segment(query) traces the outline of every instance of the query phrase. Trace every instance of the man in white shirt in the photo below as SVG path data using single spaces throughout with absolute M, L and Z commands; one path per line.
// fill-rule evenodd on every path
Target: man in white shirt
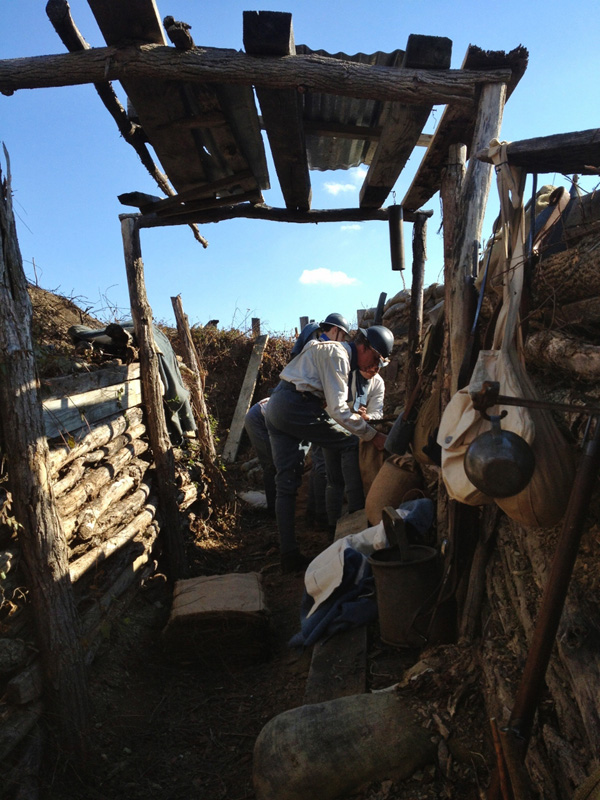
M 263 482 L 269 515 L 275 515 L 275 500 L 276 496 L 275 479 L 276 471 L 271 451 L 270 439 L 265 420 L 266 406 L 269 398 L 264 398 L 253 405 L 246 414 L 244 424 L 247 434 L 259 460 L 263 473 Z M 291 352 L 292 358 L 299 354 L 308 341 L 312 339 L 339 341 L 345 341 L 349 333 L 349 323 L 342 315 L 336 312 L 332 312 L 320 324 L 310 323 L 305 326 Z M 324 456 L 320 454 L 321 462 L 325 471 Z M 312 460 L 316 461 L 319 456 L 315 455 Z M 303 448 L 305 454 L 308 446 Z M 325 507 L 325 496 L 322 502 Z
M 298 550 L 295 535 L 295 515 L 296 493 L 301 481 L 304 456 L 303 442 L 310 442 L 328 449 L 347 448 L 351 436 L 372 441 L 379 450 L 384 448 L 386 437 L 375 429 L 348 405 L 348 381 L 351 369 L 369 371 L 390 357 L 394 341 L 392 332 L 383 326 L 373 326 L 367 329 L 361 328 L 352 344 L 332 341 L 309 341 L 300 354 L 287 365 L 280 375 L 280 382 L 273 392 L 266 409 L 266 419 L 276 471 L 276 512 L 280 541 L 282 571 L 295 572 L 304 569 L 310 561 Z

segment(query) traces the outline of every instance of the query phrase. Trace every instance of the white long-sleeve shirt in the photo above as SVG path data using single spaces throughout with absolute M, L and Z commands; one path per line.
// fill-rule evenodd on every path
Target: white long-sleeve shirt
M 350 358 L 348 346 L 341 342 L 310 340 L 298 356 L 289 363 L 280 374 L 280 378 L 294 384 L 298 392 L 310 392 L 325 402 L 327 412 L 337 423 L 363 440 L 372 440 L 378 432 L 350 408 L 347 401 L 348 395 L 348 382 L 350 371 Z
M 383 418 L 383 413 L 385 386 L 383 379 L 377 372 L 367 383 L 366 406 L 366 412 L 370 420 L 376 420 Z M 351 375 L 350 382 L 350 392 L 352 398 L 356 398 L 356 388 L 357 374 L 355 370 Z

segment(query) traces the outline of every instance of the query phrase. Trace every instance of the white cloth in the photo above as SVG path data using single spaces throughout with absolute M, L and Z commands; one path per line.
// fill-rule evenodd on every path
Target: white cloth
M 306 591 L 313 598 L 314 603 L 307 615 L 308 619 L 324 601 L 328 599 L 335 590 L 342 582 L 344 566 L 344 550 L 349 546 L 367 556 L 376 550 L 382 549 L 388 545 L 382 522 L 377 525 L 369 528 L 359 533 L 349 535 L 335 541 L 311 561 L 306 570 L 304 580 Z
M 328 414 L 340 425 L 360 438 L 366 440 L 372 440 L 377 432 L 360 415 L 353 413 L 347 402 L 350 367 L 350 357 L 347 346 L 340 342 L 310 340 L 298 356 L 289 363 L 280 374 L 280 378 L 294 384 L 298 392 L 310 392 L 325 402 Z

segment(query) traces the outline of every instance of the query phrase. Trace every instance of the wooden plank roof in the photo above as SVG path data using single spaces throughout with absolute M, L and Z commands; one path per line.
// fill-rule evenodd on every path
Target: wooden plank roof
M 438 191 L 449 144 L 471 142 L 477 111 L 477 80 L 505 80 L 512 92 L 526 68 L 527 50 L 489 54 L 471 47 L 460 70 L 450 70 L 451 41 L 442 37 L 410 36 L 403 52 L 348 55 L 340 52 L 334 55 L 295 44 L 291 15 L 283 12 L 244 12 L 244 44 L 252 79 L 237 76 L 238 51 L 196 48 L 187 24 L 160 18 L 155 0 L 87 0 L 108 46 L 133 55 L 173 53 L 173 74 L 144 74 L 130 65 L 120 71 L 118 77 L 128 97 L 128 113 L 141 135 L 152 147 L 173 190 L 174 197 L 153 197 L 133 191 L 121 197 L 123 203 L 138 207 L 144 217 L 168 224 L 189 223 L 219 209 L 222 218 L 259 206 L 266 210 L 261 191 L 271 187 L 261 131 L 265 129 L 287 211 L 298 221 L 298 214 L 312 215 L 310 170 L 343 169 L 364 163 L 369 169 L 359 197 L 364 219 L 377 218 L 415 147 L 427 145 L 427 151 L 404 201 L 406 220 Z M 223 79 L 190 77 L 184 50 L 204 55 L 218 68 L 229 59 L 231 67 Z M 434 137 L 422 132 L 434 103 L 449 97 Z M 295 83 L 288 75 L 297 63 L 299 79 Z M 397 88 L 403 75 L 412 78 L 403 90 Z M 264 83 L 255 73 L 264 63 Z M 318 69 L 319 78 L 302 79 L 302 74 L 314 75 Z M 468 70 L 479 71 L 480 77 L 471 78 Z M 338 65 L 348 65 L 340 77 Z M 176 46 L 169 46 L 166 33 Z

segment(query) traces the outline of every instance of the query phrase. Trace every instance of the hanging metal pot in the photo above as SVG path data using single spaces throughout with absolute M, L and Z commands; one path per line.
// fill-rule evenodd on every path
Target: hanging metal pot
M 503 415 L 490 415 L 491 429 L 475 438 L 466 452 L 464 464 L 467 477 L 480 491 L 493 498 L 501 498 L 513 496 L 521 492 L 531 480 L 535 466 L 535 456 L 530 446 L 521 436 L 501 428 L 500 421 Z

